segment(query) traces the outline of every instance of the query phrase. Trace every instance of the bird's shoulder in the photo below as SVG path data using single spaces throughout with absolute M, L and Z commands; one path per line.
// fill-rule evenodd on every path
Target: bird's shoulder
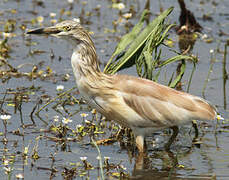
M 115 86 L 118 87 L 118 90 L 128 94 L 135 94 L 139 96 L 147 96 L 154 97 L 163 101 L 164 100 L 169 100 L 166 98 L 174 96 L 185 96 L 188 94 L 187 93 L 180 91 L 175 90 L 166 86 L 147 79 L 132 76 L 124 75 L 115 75 Z
M 186 92 L 178 91 L 167 86 L 142 78 L 124 75 L 117 75 L 116 78 L 116 85 L 119 89 L 120 94 L 123 96 L 124 100 L 130 104 L 135 104 L 137 109 L 138 104 L 139 105 L 148 103 L 153 104 L 155 103 L 153 102 L 159 102 L 169 104 L 173 106 L 179 107 L 190 111 L 196 111 L 197 107 L 196 105 L 202 103 L 206 103 L 205 101 L 198 97 L 187 93 Z

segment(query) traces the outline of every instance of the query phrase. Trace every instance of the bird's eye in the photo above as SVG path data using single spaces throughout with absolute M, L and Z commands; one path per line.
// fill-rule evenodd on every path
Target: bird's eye
M 71 29 L 71 27 L 69 26 L 65 26 L 63 29 L 66 31 L 70 31 Z

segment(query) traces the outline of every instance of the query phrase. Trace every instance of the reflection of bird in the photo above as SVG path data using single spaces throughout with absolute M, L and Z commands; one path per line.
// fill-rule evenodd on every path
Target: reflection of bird
M 73 20 L 67 20 L 50 27 L 30 30 L 26 34 L 48 34 L 68 40 L 73 44 L 74 50 L 71 58 L 71 62 L 77 85 L 80 92 L 90 106 L 96 109 L 107 118 L 114 120 L 123 126 L 131 128 L 136 138 L 136 144 L 139 151 L 143 153 L 144 147 L 144 137 L 158 130 L 171 127 L 175 130 L 175 132 L 172 137 L 175 138 L 177 134 L 177 125 L 184 124 L 190 122 L 194 119 L 205 120 L 213 120 L 216 116 L 216 112 L 214 108 L 204 100 L 198 97 L 182 92 L 177 91 L 168 87 L 159 84 L 146 79 L 123 75 L 108 75 L 100 71 L 98 64 L 97 57 L 94 45 L 88 33 L 80 24 Z M 172 141 L 170 141 L 168 147 L 171 145 Z
M 196 21 L 194 14 L 189 10 L 186 7 L 184 0 L 178 0 L 178 2 L 180 6 L 181 11 L 179 19 L 180 23 L 180 27 L 177 29 L 177 33 L 180 34 L 184 34 L 182 33 L 189 34 L 195 32 L 201 32 L 202 28 L 200 24 Z

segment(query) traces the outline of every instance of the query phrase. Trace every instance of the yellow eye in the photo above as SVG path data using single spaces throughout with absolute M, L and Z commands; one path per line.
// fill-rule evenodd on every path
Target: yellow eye
M 62 28 L 65 30 L 63 31 L 70 31 L 71 29 L 71 27 L 70 26 L 66 26 Z

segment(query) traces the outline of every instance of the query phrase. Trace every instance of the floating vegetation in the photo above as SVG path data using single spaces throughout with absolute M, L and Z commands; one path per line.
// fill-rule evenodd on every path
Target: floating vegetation
M 202 1 L 198 2 L 186 1 L 186 10 L 191 10 L 199 24 L 203 28 L 202 32 L 191 35 L 177 36 L 173 29 L 173 23 L 179 21 L 179 15 L 177 10 L 170 15 L 172 9 L 163 10 L 171 5 L 178 7 L 177 1 L 167 2 L 135 1 L 63 1 L 6 1 L 1 1 L 0 20 L 0 146 L 0 173 L 2 179 L 27 179 L 31 178 L 44 179 L 107 179 L 156 178 L 160 179 L 168 177 L 172 179 L 193 177 L 201 179 L 216 179 L 228 176 L 227 167 L 227 137 L 229 132 L 228 105 L 228 36 L 228 17 L 226 1 Z M 196 123 L 199 128 L 199 137 L 195 139 L 195 134 L 189 126 L 181 129 L 182 133 L 170 152 L 160 151 L 170 134 L 168 130 L 147 139 L 148 151 L 143 158 L 136 153 L 132 135 L 129 129 L 121 129 L 119 125 L 107 120 L 85 104 L 76 87 L 71 88 L 74 82 L 69 61 L 70 47 L 65 48 L 52 38 L 37 39 L 23 35 L 28 27 L 38 27 L 53 24 L 63 20 L 76 18 L 91 32 L 102 65 L 111 59 L 104 71 L 108 73 L 115 73 L 121 70 L 128 71 L 136 69 L 136 73 L 140 76 L 152 79 L 182 90 L 186 88 L 196 94 L 201 94 L 201 87 L 205 97 L 213 102 L 222 114 L 217 120 L 217 124 Z M 111 52 L 118 43 L 115 52 Z M 124 69 L 132 66 L 136 66 L 131 69 Z M 163 13 L 158 17 L 159 11 Z M 193 140 L 192 148 L 189 146 Z M 151 21 L 156 18 L 156 22 Z
M 10 47 L 7 42 L 8 40 L 6 37 L 4 40 L 0 41 L 0 57 L 3 58 L 8 58 L 9 57 Z

